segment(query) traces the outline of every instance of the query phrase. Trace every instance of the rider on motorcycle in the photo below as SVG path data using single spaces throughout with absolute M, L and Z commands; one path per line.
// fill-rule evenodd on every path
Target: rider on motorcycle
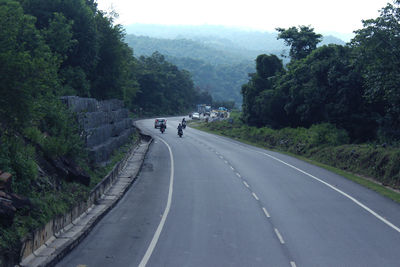
M 186 121 L 184 117 L 182 120 L 182 126 L 184 130 L 186 127 Z
M 160 131 L 163 133 L 164 132 L 166 128 L 166 124 L 165 123 L 161 123 L 160 127 Z
M 182 135 L 183 132 L 181 123 L 180 122 L 177 128 L 178 130 L 178 136 L 181 132 Z

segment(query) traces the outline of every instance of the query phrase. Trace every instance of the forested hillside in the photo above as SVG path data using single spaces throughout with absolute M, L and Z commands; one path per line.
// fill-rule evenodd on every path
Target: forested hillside
M 132 50 L 124 40 L 124 32 L 122 26 L 113 24 L 113 17 L 97 9 L 97 4 L 91 0 L 0 0 L 0 145 L 0 171 L 12 174 L 12 182 L 5 192 L 2 181 L 0 201 L 0 254 L 6 253 L 10 257 L 19 257 L 19 241 L 29 231 L 43 224 L 53 217 L 66 211 L 76 202 L 86 197 L 90 189 L 86 185 L 68 182 L 65 177 L 55 172 L 51 175 L 45 172 L 48 162 L 66 162 L 92 177 L 91 186 L 104 176 L 104 169 L 89 164 L 83 141 L 74 117 L 61 102 L 60 97 L 64 95 L 74 95 L 102 100 L 113 98 L 123 100 L 125 104 L 135 115 L 174 114 L 186 112 L 205 98 L 210 99 L 209 95 L 196 89 L 189 73 L 170 63 L 160 53 L 134 58 Z M 23 200 L 13 206 L 14 200 Z
M 283 41 L 277 39 L 277 33 L 268 32 L 248 31 L 218 26 L 172 26 L 135 24 L 126 27 L 128 34 L 125 38 L 126 42 L 133 48 L 136 55 L 150 55 L 156 51 L 165 55 L 167 59 L 183 69 L 187 70 L 191 73 L 196 86 L 210 93 L 214 99 L 222 101 L 224 100 L 235 101 L 238 107 L 243 102 L 240 93 L 242 83 L 248 82 L 248 73 L 252 73 L 256 70 L 254 61 L 258 54 L 271 53 L 281 57 L 282 53 L 287 56 L 288 52 Z M 332 43 L 345 44 L 341 40 L 332 36 L 327 36 L 322 43 Z M 289 62 L 289 58 L 282 58 L 285 63 Z
M 272 53 L 280 54 L 285 47 L 284 42 L 277 39 L 278 32 L 250 30 L 221 26 L 209 25 L 194 26 L 174 25 L 165 25 L 133 24 L 125 26 L 127 34 L 133 34 L 137 36 L 146 36 L 155 38 L 170 39 L 187 39 L 197 41 L 204 44 L 208 44 L 213 48 L 223 47 L 231 49 L 234 48 L 244 49 L 250 51 L 257 51 L 261 53 Z M 329 34 L 325 34 L 322 41 L 322 45 L 331 43 L 344 45 L 346 43 L 340 39 Z
M 400 136 L 400 90 L 399 86 L 400 68 L 400 1 L 396 1 L 393 5 L 389 4 L 381 10 L 380 16 L 375 19 L 363 21 L 363 28 L 357 31 L 355 36 L 351 43 L 345 46 L 339 45 L 317 46 L 322 36 L 315 33 L 312 28 L 304 26 L 285 29 L 279 29 L 279 36 L 289 48 L 291 59 L 285 70 L 281 61 L 277 56 L 264 54 L 257 56 L 257 71 L 242 88 L 243 102 L 243 120 L 249 125 L 260 127 L 265 126 L 277 129 L 288 127 L 310 127 L 317 124 L 328 123 L 346 131 L 351 141 L 356 143 L 368 141 L 386 143 L 398 143 Z
M 134 49 L 135 54 L 140 55 L 149 55 L 157 51 L 166 56 L 167 60 L 178 66 L 179 68 L 187 70 L 191 73 L 195 85 L 201 90 L 209 92 L 215 100 L 224 101 L 233 101 L 240 104 L 242 99 L 240 92 L 240 86 L 248 81 L 248 73 L 254 72 L 254 63 L 252 58 L 256 58 L 257 52 L 242 49 L 230 50 L 220 50 L 199 42 L 187 39 L 164 39 L 145 37 L 141 37 L 133 35 L 127 35 L 125 38 L 126 42 Z

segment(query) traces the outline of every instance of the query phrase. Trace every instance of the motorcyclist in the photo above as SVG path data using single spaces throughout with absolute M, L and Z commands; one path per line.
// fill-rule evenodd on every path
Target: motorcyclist
M 182 126 L 184 130 L 186 127 L 186 121 L 184 117 L 182 120 Z
M 178 130 L 178 134 L 181 133 L 183 133 L 182 126 L 182 125 L 180 122 L 177 128 Z
M 163 132 L 164 132 L 166 128 L 166 124 L 165 123 L 161 123 L 160 127 L 160 131 Z

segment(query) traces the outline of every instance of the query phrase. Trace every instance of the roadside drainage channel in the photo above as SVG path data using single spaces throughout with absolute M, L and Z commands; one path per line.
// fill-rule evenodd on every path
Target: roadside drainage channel
M 93 192 L 97 197 L 93 204 L 74 220 L 63 228 L 51 236 L 45 243 L 35 250 L 29 255 L 23 258 L 19 266 L 23 267 L 27 266 L 32 267 L 53 266 L 59 261 L 83 240 L 98 222 L 114 207 L 133 183 L 138 175 L 144 161 L 144 158 L 153 139 L 149 136 L 141 134 L 141 140 L 130 153 L 116 177 L 108 189 L 104 190 L 103 182 L 110 183 L 105 179 L 97 186 L 98 190 L 103 191 L 100 193 Z

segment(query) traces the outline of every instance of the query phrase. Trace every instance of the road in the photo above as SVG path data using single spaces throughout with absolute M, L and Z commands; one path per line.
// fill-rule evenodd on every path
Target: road
M 175 132 L 179 118 L 169 118 L 167 131 L 163 134 L 154 128 L 153 119 L 136 122 L 140 128 L 154 136 L 155 140 L 151 146 L 139 178 L 115 208 L 103 218 L 83 242 L 61 261 L 58 266 L 264 266 L 400 266 L 400 205 L 342 177 L 320 168 L 288 156 L 247 145 L 225 138 L 202 132 L 188 127 L 180 139 Z

